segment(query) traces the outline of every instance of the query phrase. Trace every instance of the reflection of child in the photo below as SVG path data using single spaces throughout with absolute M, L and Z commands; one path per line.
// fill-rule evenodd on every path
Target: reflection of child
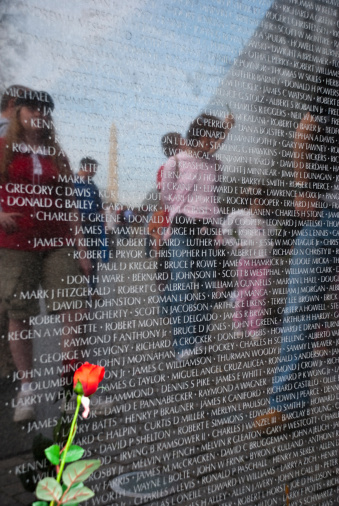
M 163 203 L 161 193 L 161 187 L 165 163 L 158 168 L 156 179 L 156 184 L 160 202 L 157 211 L 154 212 L 149 221 L 148 231 L 148 235 L 155 242 L 154 249 L 156 253 L 156 256 L 159 256 L 161 240 L 163 239 L 164 232 L 169 224 L 169 214 L 168 210 Z M 180 152 L 185 150 L 185 139 L 182 138 L 180 133 L 176 132 L 170 132 L 162 136 L 161 143 L 163 152 L 166 157 L 176 156 Z
M 153 250 L 154 249 L 156 255 L 152 255 L 157 257 L 161 249 L 162 242 L 163 236 L 163 232 L 169 224 L 168 220 L 168 216 L 163 212 L 165 211 L 161 209 L 154 212 L 151 217 L 148 226 L 148 232 L 150 237 L 153 240 L 152 245 Z
M 247 330 L 249 336 L 254 339 L 259 338 L 262 321 L 265 311 L 265 306 L 270 265 L 269 255 L 272 247 L 269 240 L 267 222 L 261 215 L 265 205 L 265 191 L 263 187 L 250 187 L 246 192 L 248 196 L 244 198 L 248 208 L 233 212 L 228 216 L 223 225 L 224 244 L 236 250 L 239 259 L 237 271 L 237 294 L 233 318 L 234 326 L 239 337 L 242 336 L 242 331 Z
M 185 139 L 183 139 L 180 133 L 176 132 L 171 132 L 164 135 L 161 140 L 161 144 L 164 155 L 168 158 L 176 155 L 181 152 L 185 150 Z M 157 190 L 161 193 L 161 184 L 163 176 L 164 164 L 158 169 L 156 178 Z
M 211 204 L 218 201 L 220 164 L 210 153 L 212 145 L 221 145 L 234 123 L 233 115 L 223 121 L 213 116 L 202 115 L 195 119 L 189 127 L 186 138 L 186 150 L 169 159 L 164 166 L 161 188 L 163 203 L 168 206 L 170 226 L 164 237 L 169 240 L 168 247 L 171 280 L 168 285 L 171 301 L 170 313 L 174 315 L 172 329 L 173 343 L 177 360 L 181 361 L 205 351 L 205 343 L 209 342 L 209 323 L 214 303 L 213 297 L 215 281 L 215 259 L 214 238 L 219 235 L 220 212 L 218 206 Z

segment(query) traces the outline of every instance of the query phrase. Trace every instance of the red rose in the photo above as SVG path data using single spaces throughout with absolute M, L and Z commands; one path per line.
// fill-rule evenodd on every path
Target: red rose
M 91 364 L 85 362 L 82 366 L 77 369 L 74 374 L 73 387 L 76 393 L 82 393 L 87 397 L 88 397 L 95 393 L 98 388 L 99 383 L 101 382 L 104 376 L 105 371 L 104 367 Z M 82 392 L 80 387 L 79 382 L 82 388 Z

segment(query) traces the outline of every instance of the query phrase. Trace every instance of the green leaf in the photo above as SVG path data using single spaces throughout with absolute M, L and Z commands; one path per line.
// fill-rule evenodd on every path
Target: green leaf
M 60 484 L 53 478 L 46 477 L 38 483 L 36 490 L 36 494 L 37 498 L 49 501 L 53 500 L 58 501 L 62 494 L 62 488 Z
M 85 451 L 84 449 L 77 445 L 73 445 L 69 448 L 65 461 L 66 463 L 73 462 L 78 460 L 81 459 Z
M 53 445 L 45 449 L 45 454 L 48 460 L 54 465 L 58 465 L 60 461 L 60 449 L 58 445 Z
M 37 501 L 33 503 L 32 502 L 32 506 L 48 506 L 48 503 L 44 501 Z
M 63 481 L 67 486 L 71 486 L 76 483 L 82 482 L 88 478 L 92 472 L 99 468 L 100 464 L 100 460 L 82 460 L 84 461 L 79 461 L 69 465 L 63 473 Z
M 62 504 L 66 504 L 69 506 L 77 504 L 73 502 L 75 501 L 78 503 L 89 499 L 95 495 L 93 491 L 86 487 L 82 485 L 83 486 L 79 487 L 72 488 L 63 496 L 62 500 Z

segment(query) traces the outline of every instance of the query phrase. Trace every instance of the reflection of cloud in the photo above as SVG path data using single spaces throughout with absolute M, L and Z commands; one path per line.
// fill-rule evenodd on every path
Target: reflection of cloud
M 6 7 L 7 11 L 6 16 L 15 18 L 16 40 L 24 40 L 27 49 L 25 59 L 15 57 L 11 58 L 12 71 L 20 82 L 36 81 L 35 86 L 41 78 L 51 89 L 57 80 L 66 75 L 68 71 L 77 66 L 80 62 L 73 50 L 73 47 L 84 48 L 87 53 L 93 44 L 105 38 L 107 34 L 118 30 L 123 19 L 126 23 L 126 19 L 142 4 L 142 0 L 131 0 L 115 5 L 113 11 L 89 8 L 87 3 L 80 0 L 74 0 L 68 3 L 63 2 L 57 3 L 53 0 L 32 0 L 26 3 L 19 0 L 11 0 Z
M 227 24 L 208 12 L 211 3 L 198 2 L 187 7 L 179 0 L 165 0 L 157 3 L 147 0 L 126 0 L 122 2 L 103 0 L 92 2 L 77 0 L 68 3 L 51 0 L 2 0 L 6 5 L 6 14 L 20 18 L 11 25 L 13 39 L 24 42 L 27 51 L 24 57 L 18 52 L 9 54 L 13 80 L 33 87 L 46 89 L 54 96 L 56 105 L 55 115 L 57 130 L 64 148 L 70 158 L 73 167 L 77 167 L 80 157 L 90 154 L 103 165 L 99 177 L 103 187 L 107 177 L 110 125 L 114 121 L 119 139 L 118 160 L 121 195 L 130 195 L 133 186 L 133 199 L 141 200 L 154 183 L 155 172 L 163 160 L 159 141 L 165 132 L 177 130 L 184 134 L 189 123 L 206 105 L 243 44 L 247 32 L 239 34 L 230 22 L 237 3 L 222 8 L 211 5 L 215 9 L 225 9 Z M 255 4 L 257 0 L 248 0 L 247 4 Z M 259 20 L 253 16 L 252 25 Z
M 195 78 L 191 73 L 187 73 L 186 76 L 186 80 L 192 90 L 192 92 L 195 96 L 199 96 L 201 94 L 201 90 L 200 83 L 197 76 Z
M 3 0 L 0 4 L 0 52 L 1 62 L 0 77 L 1 85 L 5 88 L 13 82 L 15 74 L 11 68 L 11 62 L 18 58 L 23 59 L 26 49 L 25 43 L 23 38 L 18 32 L 18 28 L 22 20 L 18 14 L 10 13 L 9 8 L 10 3 L 9 0 Z

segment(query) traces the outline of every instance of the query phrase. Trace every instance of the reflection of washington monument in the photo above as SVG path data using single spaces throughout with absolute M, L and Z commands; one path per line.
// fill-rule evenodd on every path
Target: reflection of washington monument
M 117 151 L 118 147 L 117 136 L 117 132 L 116 127 L 113 122 L 110 129 L 109 150 L 109 156 L 108 179 L 108 195 L 110 195 L 109 200 L 111 201 L 118 202 L 119 193 L 118 172 L 118 164 L 117 157 L 118 159 Z

